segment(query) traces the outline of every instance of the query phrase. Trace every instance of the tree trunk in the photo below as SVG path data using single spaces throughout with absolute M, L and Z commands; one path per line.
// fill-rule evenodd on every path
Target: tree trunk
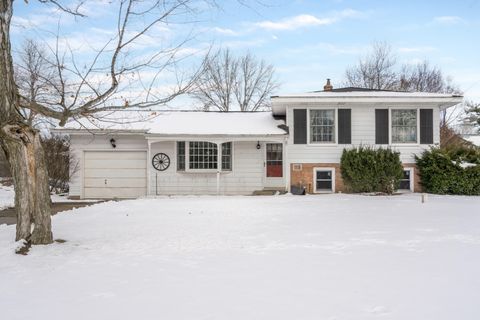
M 0 144 L 9 162 L 15 189 L 15 207 L 17 215 L 17 226 L 16 241 L 24 239 L 30 244 L 47 244 L 52 242 L 51 221 L 51 203 L 48 188 L 48 180 L 43 149 L 40 141 L 39 132 L 27 124 L 18 111 L 19 105 L 17 90 L 14 79 L 9 30 L 12 13 L 12 0 L 0 0 L 0 139 Z M 34 227 L 32 232 L 32 222 Z

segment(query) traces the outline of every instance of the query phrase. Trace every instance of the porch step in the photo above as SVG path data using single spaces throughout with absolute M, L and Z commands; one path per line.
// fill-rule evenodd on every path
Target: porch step
M 252 193 L 252 195 L 257 196 L 269 196 L 274 195 L 278 193 L 280 194 L 284 194 L 287 192 L 283 189 L 279 188 L 266 188 L 262 190 L 257 190 Z

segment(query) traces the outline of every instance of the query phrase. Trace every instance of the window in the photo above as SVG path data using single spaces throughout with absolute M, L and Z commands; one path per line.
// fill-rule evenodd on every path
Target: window
M 189 169 L 217 169 L 217 145 L 213 143 L 209 142 L 189 142 Z
M 392 120 L 391 119 L 392 129 L 392 143 L 417 143 L 417 109 L 401 110 L 397 110 L 393 109 L 395 110 L 391 110 L 391 114 Z
M 332 168 L 315 168 L 314 171 L 314 176 L 315 192 L 334 192 L 335 188 L 335 170 Z
M 310 143 L 316 143 L 335 142 L 335 110 L 319 110 L 312 109 L 310 112 Z
M 214 143 L 201 141 L 197 142 L 188 142 L 188 148 L 186 148 L 186 141 L 177 141 L 177 171 L 194 170 L 216 170 L 218 165 L 217 145 Z M 223 171 L 232 171 L 232 142 L 222 143 L 221 154 L 221 167 Z
M 229 143 L 223 143 L 222 146 L 222 170 L 225 171 L 231 171 L 232 169 L 232 147 L 231 142 L 227 142 Z
M 412 175 L 412 169 L 407 169 L 403 171 L 403 177 L 400 181 L 399 191 L 400 190 L 412 190 L 411 186 L 413 185 L 411 183 L 413 178 Z
M 267 143 L 266 146 L 266 177 L 283 177 L 283 145 L 280 143 Z
M 185 143 L 184 141 L 181 141 L 177 142 L 177 171 L 185 171 Z

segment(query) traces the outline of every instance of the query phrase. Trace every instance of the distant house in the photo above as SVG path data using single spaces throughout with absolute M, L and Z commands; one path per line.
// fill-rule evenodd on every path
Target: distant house
M 304 187 L 308 193 L 340 192 L 345 190 L 341 177 L 339 162 L 343 149 L 361 145 L 391 147 L 400 152 L 405 171 L 402 187 L 411 191 L 420 191 L 419 183 L 413 157 L 433 145 L 439 145 L 439 112 L 462 101 L 462 97 L 450 94 L 414 93 L 369 90 L 354 88 L 333 89 L 328 84 L 323 91 L 300 94 L 272 96 L 272 111 L 247 113 L 191 112 L 161 112 L 152 116 L 152 112 L 143 112 L 149 120 L 121 125 L 118 119 L 105 128 L 97 129 L 85 123 L 83 128 L 72 127 L 56 131 L 70 134 L 73 154 L 80 162 L 80 168 L 71 179 L 70 196 L 82 198 L 131 198 L 148 195 L 205 194 L 249 194 L 261 190 L 291 191 L 292 186 Z
M 463 139 L 478 147 L 480 147 L 480 134 L 465 134 L 461 136 Z

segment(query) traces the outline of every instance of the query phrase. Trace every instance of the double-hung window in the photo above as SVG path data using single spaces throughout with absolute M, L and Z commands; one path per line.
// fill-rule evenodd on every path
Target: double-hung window
M 217 170 L 219 161 L 217 149 L 217 144 L 205 141 L 192 141 L 188 142 L 182 141 L 177 141 L 177 171 L 196 170 Z M 231 142 L 221 144 L 221 169 L 224 171 L 230 171 L 232 168 L 232 146 Z
M 391 112 L 392 139 L 392 143 L 417 143 L 417 109 L 392 109 Z
M 310 109 L 310 143 L 335 143 L 335 110 L 333 109 L 326 110 L 314 109 Z

